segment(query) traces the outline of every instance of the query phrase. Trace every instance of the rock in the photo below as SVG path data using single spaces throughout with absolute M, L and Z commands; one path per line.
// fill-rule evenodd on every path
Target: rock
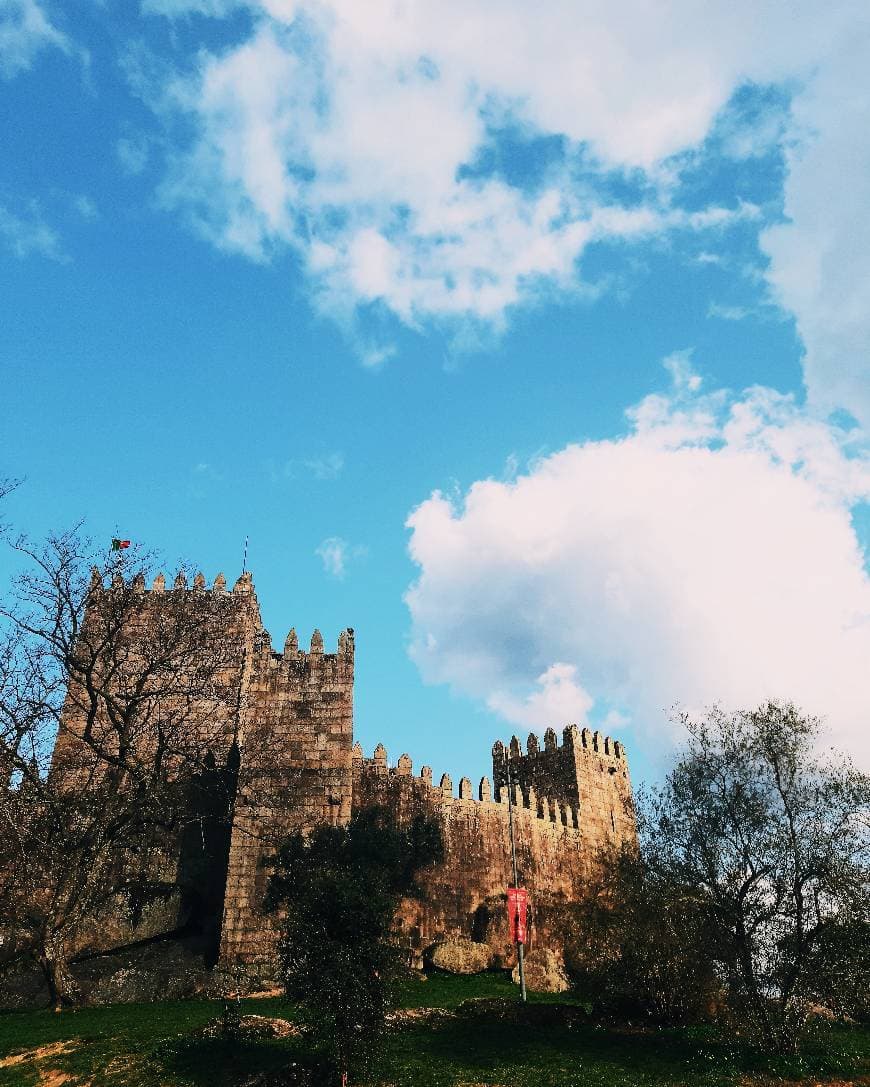
M 491 951 L 488 945 L 475 942 L 466 937 L 453 936 L 436 943 L 430 950 L 428 956 L 429 961 L 435 968 L 456 974 L 474 974 L 484 972 L 490 965 Z
M 288 1066 L 277 1071 L 262 1072 L 249 1079 L 244 1080 L 241 1087 L 315 1087 L 325 1082 L 323 1077 L 295 1062 L 291 1062 Z
M 202 958 L 187 946 L 184 941 L 168 939 L 106 955 L 96 956 L 74 966 L 73 973 L 81 988 L 83 996 L 88 1003 L 103 1004 L 185 999 L 197 996 L 221 996 L 214 974 L 205 968 Z
M 301 1035 L 300 1028 L 284 1019 L 251 1014 L 240 1016 L 236 1022 L 231 1024 L 232 1033 L 238 1037 L 254 1039 L 271 1038 L 281 1039 Z M 200 1033 L 203 1037 L 214 1038 L 223 1036 L 227 1031 L 228 1027 L 222 1016 L 208 1023 Z
M 115 895 L 96 916 L 84 922 L 79 928 L 71 946 L 72 953 L 77 957 L 84 954 L 107 953 L 155 938 L 167 937 L 181 929 L 190 918 L 190 909 L 179 889 L 175 889 L 143 906 L 137 913 L 134 921 L 129 902 L 124 895 Z
M 555 993 L 567 991 L 571 986 L 562 961 L 552 950 L 545 948 L 532 950 L 524 959 L 526 987 L 533 991 Z M 517 964 L 511 975 L 514 983 L 519 984 L 519 967 Z
M 388 1029 L 393 1030 L 414 1029 L 422 1025 L 440 1025 L 456 1019 L 456 1012 L 451 1009 L 439 1008 L 412 1008 L 410 1009 L 399 1009 L 387 1014 L 386 1023 Z
M 119 950 L 111 953 L 91 956 L 72 964 L 71 973 L 79 989 L 82 1002 L 89 1004 L 106 1004 L 186 999 L 192 997 L 221 998 L 227 990 L 224 978 L 206 967 L 197 941 L 171 938 Z M 0 972 L 0 1009 L 44 1006 L 48 999 L 44 978 L 33 960 L 29 958 L 12 964 Z

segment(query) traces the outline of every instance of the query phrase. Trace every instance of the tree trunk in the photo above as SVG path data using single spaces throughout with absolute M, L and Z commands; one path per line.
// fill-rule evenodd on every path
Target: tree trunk
M 79 990 L 69 968 L 67 951 L 64 938 L 56 934 L 50 934 L 45 939 L 38 955 L 38 962 L 45 978 L 48 989 L 50 1006 L 59 1012 L 63 1007 L 74 1004 Z

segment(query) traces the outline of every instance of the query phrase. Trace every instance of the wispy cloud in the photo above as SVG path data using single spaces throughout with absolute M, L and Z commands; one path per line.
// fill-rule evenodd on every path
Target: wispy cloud
M 151 148 L 150 142 L 145 136 L 129 137 L 120 137 L 115 146 L 115 151 L 119 162 L 126 173 L 136 176 L 142 173 L 147 165 Z
M 69 54 L 72 50 L 71 42 L 49 20 L 42 6 L 35 0 L 0 0 L 0 77 L 10 79 L 31 67 L 38 53 L 46 48 L 53 47 Z
M 205 480 L 222 481 L 223 475 L 210 462 L 200 461 L 195 464 L 192 469 L 192 473 L 195 477 Z
M 65 264 L 69 259 L 63 251 L 57 232 L 44 221 L 39 208 L 35 202 L 30 202 L 22 214 L 17 214 L 0 204 L 0 238 L 19 260 L 37 254 Z
M 80 194 L 73 198 L 73 206 L 76 211 L 83 219 L 92 220 L 99 218 L 99 211 L 94 201 L 88 195 Z
M 333 536 L 323 540 L 315 550 L 315 554 L 320 558 L 325 572 L 331 577 L 341 580 L 346 576 L 350 563 L 367 555 L 368 549 L 361 545 L 353 545 L 341 537 Z
M 711 302 L 708 307 L 707 313 L 709 317 L 712 317 L 730 321 L 741 321 L 752 315 L 756 312 L 755 308 L 737 305 L 730 305 Z
M 315 479 L 324 480 L 336 479 L 344 469 L 344 455 L 338 451 L 334 451 L 323 456 L 304 459 L 301 463 L 304 469 L 308 471 Z
M 343 453 L 339 451 L 332 451 L 319 456 L 291 459 L 284 464 L 280 474 L 287 478 L 296 478 L 307 476 L 319 481 L 334 480 L 340 476 L 344 468 L 345 462 Z M 279 475 L 272 469 L 274 475 Z

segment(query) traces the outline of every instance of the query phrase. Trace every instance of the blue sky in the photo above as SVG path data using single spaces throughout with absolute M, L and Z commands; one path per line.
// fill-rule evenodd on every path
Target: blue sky
M 356 734 L 368 751 L 377 743 L 458 777 L 486 773 L 492 740 L 577 720 L 622 736 L 637 778 L 657 776 L 676 736 L 667 709 L 790 697 L 827 719 L 836 742 L 866 761 L 870 592 L 866 565 L 870 341 L 867 114 L 870 28 L 863 4 L 800 5 L 786 21 L 777 4 L 668 5 L 664 18 L 565 2 L 533 15 L 524 4 L 428 5 L 301 0 L 85 0 L 75 9 L 45 0 L 0 0 L 0 362 L 4 376 L 0 473 L 26 480 L 7 502 L 7 520 L 34 537 L 81 520 L 97 540 L 124 534 L 211 577 L 239 573 L 245 536 L 265 623 L 277 648 L 292 624 L 304 645 L 316 625 L 330 646 L 345 625 L 357 629 Z

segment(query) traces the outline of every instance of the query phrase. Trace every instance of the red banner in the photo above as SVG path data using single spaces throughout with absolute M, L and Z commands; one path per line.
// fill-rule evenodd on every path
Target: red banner
M 527 889 L 523 887 L 508 887 L 507 892 L 508 910 L 511 939 L 514 943 L 526 943 L 527 933 Z

